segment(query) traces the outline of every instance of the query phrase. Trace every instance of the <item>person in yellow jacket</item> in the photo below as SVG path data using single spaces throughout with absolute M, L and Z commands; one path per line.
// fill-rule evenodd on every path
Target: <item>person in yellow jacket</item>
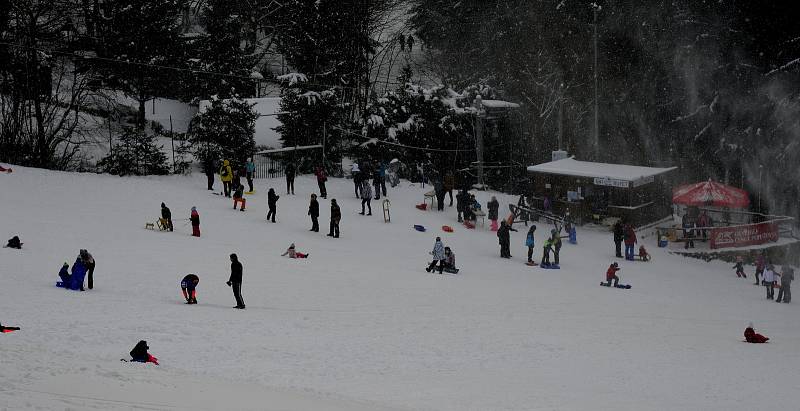
M 231 198 L 231 183 L 233 179 L 233 175 L 229 160 L 224 160 L 219 172 L 221 180 L 223 184 L 224 192 L 225 197 Z

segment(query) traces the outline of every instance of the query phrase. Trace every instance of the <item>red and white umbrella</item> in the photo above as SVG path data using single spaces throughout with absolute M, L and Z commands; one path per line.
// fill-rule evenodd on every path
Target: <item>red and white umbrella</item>
M 734 208 L 748 208 L 750 201 L 747 191 L 709 180 L 709 181 L 685 185 L 678 187 L 673 190 L 673 203 L 691 206 L 712 206 Z

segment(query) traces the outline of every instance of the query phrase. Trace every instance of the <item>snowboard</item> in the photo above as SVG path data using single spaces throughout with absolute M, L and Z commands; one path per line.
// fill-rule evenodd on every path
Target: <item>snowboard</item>
M 533 262 L 526 262 L 525 264 L 528 266 L 534 266 L 534 267 L 538 265 L 537 263 Z
M 628 284 L 628 285 L 619 284 L 615 286 L 610 286 L 605 282 L 601 282 L 600 285 L 606 287 L 612 288 L 629 289 L 631 288 L 631 285 Z
M 560 266 L 555 264 L 546 264 L 544 265 L 540 265 L 541 268 L 546 269 L 560 269 Z

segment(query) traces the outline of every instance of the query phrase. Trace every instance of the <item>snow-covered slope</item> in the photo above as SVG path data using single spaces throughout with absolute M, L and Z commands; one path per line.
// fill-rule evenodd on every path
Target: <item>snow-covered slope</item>
M 384 224 L 379 203 L 373 202 L 374 217 L 360 216 L 351 181 L 331 179 L 328 198 L 338 198 L 343 212 L 341 239 L 326 238 L 329 202 L 321 199 L 321 233 L 309 233 L 308 196 L 317 186 L 312 178 L 298 177 L 295 196 L 284 195 L 282 180 L 260 180 L 245 212 L 234 211 L 229 200 L 205 191 L 205 177 L 128 178 L 55 172 L 16 167 L 13 174 L 0 175 L 0 236 L 20 235 L 25 244 L 23 251 L 0 249 L 0 323 L 23 326 L 21 331 L 0 336 L 0 409 L 85 409 L 450 410 L 668 410 L 795 409 L 800 369 L 798 304 L 778 304 L 764 299 L 764 289 L 738 279 L 727 264 L 702 262 L 669 255 L 651 245 L 653 263 L 621 263 L 623 282 L 633 284 L 631 291 L 598 287 L 614 254 L 608 233 L 580 230 L 578 245 L 565 244 L 560 272 L 524 266 L 524 227 L 512 235 L 512 261 L 500 259 L 496 236 L 486 229 L 466 230 L 456 224 L 454 207 L 442 213 L 414 209 L 429 188 L 403 186 L 390 190 L 392 223 Z M 87 248 L 97 259 L 95 290 L 79 293 L 53 287 L 61 264 L 74 261 L 79 248 Z M 455 250 L 460 275 L 427 274 L 423 269 L 436 235 Z M 236 251 L 244 265 L 244 311 L 236 310 L 227 281 L 231 253 Z M 119 362 L 140 338 L 147 340 L 161 366 Z M 156 219 L 162 200 L 173 210 L 176 233 L 145 231 L 143 223 Z M 183 305 L 178 282 L 187 272 L 200 275 L 197 306 Z M 278 224 L 265 223 L 267 187 L 279 188 Z M 743 344 L 742 331 L 749 321 L 773 340 L 767 345 Z M 202 238 L 192 238 L 186 219 L 192 205 L 200 210 Z M 291 241 L 311 256 L 306 261 L 279 257 Z M 412 230 L 413 223 L 427 226 L 426 234 Z M 444 223 L 455 227 L 452 235 L 440 231 Z M 539 226 L 537 245 L 549 228 Z M 499 196 L 504 211 L 510 198 Z

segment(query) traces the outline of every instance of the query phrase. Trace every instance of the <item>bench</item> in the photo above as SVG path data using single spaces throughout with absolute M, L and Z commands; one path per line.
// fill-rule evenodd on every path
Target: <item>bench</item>
M 436 200 L 436 198 L 435 191 L 432 190 L 424 194 L 424 202 L 426 205 L 429 199 L 430 201 L 430 208 L 428 209 L 433 209 L 434 204 Z

